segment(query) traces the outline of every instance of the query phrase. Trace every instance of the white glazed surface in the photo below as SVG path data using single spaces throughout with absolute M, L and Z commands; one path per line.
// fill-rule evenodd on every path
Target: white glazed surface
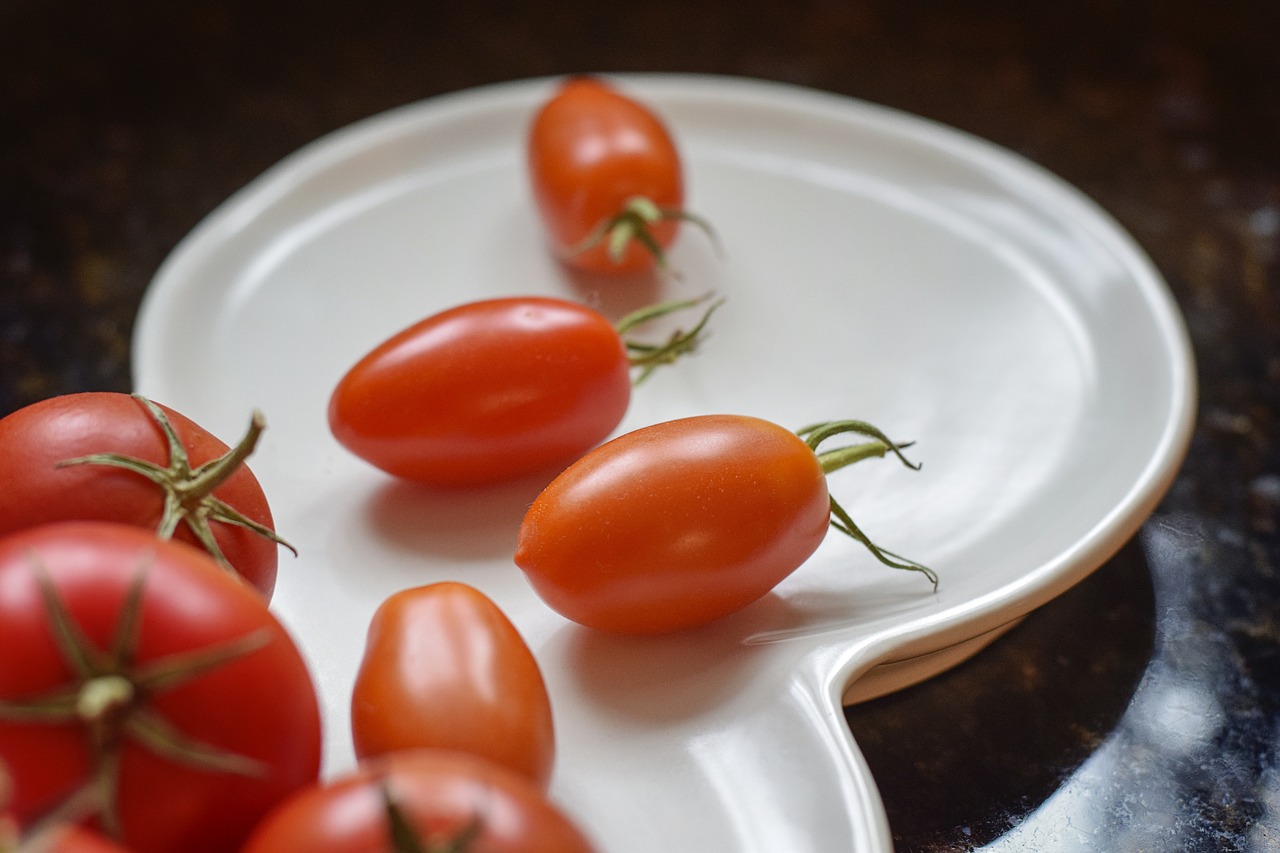
M 880 797 L 844 722 L 839 703 L 897 689 L 954 664 L 1103 563 L 1149 515 L 1179 466 L 1192 426 L 1195 390 L 1191 353 L 1177 308 L 1147 259 L 1099 209 L 1054 177 L 997 147 L 911 116 L 819 92 L 743 79 L 650 75 L 616 80 L 665 116 L 685 156 L 690 207 L 715 224 L 724 251 L 686 229 L 670 257 L 681 278 L 612 284 L 571 276 L 548 255 L 526 187 L 522 147 L 527 120 L 555 81 L 521 81 L 434 99 L 366 120 L 301 149 L 231 198 L 177 247 L 148 290 L 135 335 L 135 389 L 184 412 L 227 440 L 239 434 L 256 406 L 271 425 L 251 463 L 272 502 L 278 528 L 302 553 L 283 557 L 274 609 L 303 645 L 323 700 L 327 775 L 351 766 L 346 705 L 370 614 L 391 591 L 447 578 L 469 582 L 489 594 L 517 624 L 543 667 L 556 715 L 559 754 L 552 794 L 606 852 L 892 850 Z M 768 598 L 706 629 L 658 639 L 603 636 L 567 622 L 537 600 L 510 559 L 520 518 L 542 483 L 527 480 L 490 489 L 441 494 L 397 483 L 342 450 L 328 433 L 325 411 L 330 390 L 357 357 L 408 323 L 457 303 L 496 295 L 549 294 L 590 302 L 612 317 L 655 300 L 714 290 L 727 299 L 702 350 L 639 387 L 619 432 L 675 417 L 715 411 L 759 415 L 793 428 L 818 420 L 859 417 L 914 445 L 919 473 L 888 461 L 865 462 L 832 476 L 831 489 L 877 542 L 936 568 L 942 580 L 936 595 L 919 575 L 887 569 L 838 533 Z

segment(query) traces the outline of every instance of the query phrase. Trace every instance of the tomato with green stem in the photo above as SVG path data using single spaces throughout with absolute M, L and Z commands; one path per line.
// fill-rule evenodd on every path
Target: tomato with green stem
M 477 756 L 440 750 L 405 750 L 363 761 L 354 770 L 332 780 L 306 788 L 279 806 L 261 823 L 239 853 L 276 853 L 295 850 L 310 853 L 567 853 L 592 853 L 594 845 L 570 818 L 537 787 L 522 776 Z
M 269 599 L 275 587 L 279 545 L 293 549 L 273 531 L 272 513 L 264 491 L 246 463 L 266 425 L 260 413 L 254 413 L 247 433 L 233 448 L 184 415 L 140 396 L 109 392 L 88 392 L 55 397 L 29 405 L 0 420 L 0 535 L 57 521 L 94 520 L 130 524 L 204 548 L 223 566 L 236 572 Z
M 13 785 L 12 812 L 21 825 L 86 821 L 137 853 L 211 853 L 233 849 L 271 806 L 318 776 L 321 743 L 318 703 L 309 672 L 295 644 L 255 591 L 231 576 L 202 551 L 131 526 L 101 522 L 61 522 L 14 533 L 0 541 L 0 625 L 4 625 L 5 653 L 0 659 L 0 759 L 9 769 Z
M 552 708 L 538 663 L 516 628 L 492 600 L 470 585 L 449 581 L 400 590 L 382 602 L 371 620 L 365 652 L 356 676 L 351 705 L 351 724 L 356 756 L 363 758 L 411 748 L 448 749 L 476 754 L 505 766 L 543 788 L 549 783 L 554 763 L 555 744 Z
M 681 221 L 692 222 L 711 234 L 709 223 L 684 209 L 684 176 L 680 155 L 671 133 L 653 109 L 598 79 L 584 76 L 567 79 L 538 111 L 531 122 L 527 146 L 528 167 L 534 199 L 557 256 L 570 266 L 596 273 L 632 273 L 666 265 L 666 250 L 676 238 Z
M 328 404 L 329 427 L 337 440 L 352 453 L 393 476 L 435 486 L 453 487 L 488 484 L 559 469 L 605 438 L 617 426 L 630 404 L 633 371 L 640 383 L 654 369 L 696 349 L 716 302 L 711 303 L 694 326 L 657 343 L 625 340 L 624 335 L 647 321 L 701 304 L 707 297 L 661 303 L 626 316 L 615 326 L 599 312 L 574 302 L 550 297 L 509 297 L 467 303 L 439 312 L 395 334 L 357 362 L 339 381 Z
M 936 587 L 937 577 L 931 569 L 874 545 L 827 489 L 827 474 L 862 460 L 892 454 L 912 468 L 898 446 L 871 424 L 850 420 L 818 424 L 794 433 L 763 419 L 735 415 L 707 415 L 660 423 L 622 435 L 581 458 L 550 483 L 529 509 L 520 528 L 515 560 L 541 598 L 563 616 L 587 626 L 617 633 L 663 633 L 702 625 L 741 609 L 766 594 L 812 555 L 832 526 L 862 543 L 884 564 L 923 573 Z M 822 451 L 819 446 L 837 435 L 853 433 L 872 440 Z

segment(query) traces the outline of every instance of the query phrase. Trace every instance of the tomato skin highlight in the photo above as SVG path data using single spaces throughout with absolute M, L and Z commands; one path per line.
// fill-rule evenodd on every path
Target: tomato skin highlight
M 139 528 L 103 522 L 62 522 L 19 532 L 0 540 L 0 622 L 4 627 L 6 655 L 0 656 L 0 702 L 23 703 L 79 683 L 53 636 L 39 580 L 43 573 L 78 629 L 102 652 L 111 649 L 129 590 L 144 573 L 134 662 L 138 667 L 179 654 L 208 649 L 257 633 L 264 641 L 252 651 L 138 700 L 188 738 L 257 763 L 260 771 L 250 775 L 184 766 L 125 733 L 120 747 L 117 807 L 124 846 L 139 853 L 215 853 L 235 848 L 269 807 L 317 777 L 321 750 L 319 708 L 310 675 L 294 643 L 257 593 L 222 569 L 206 554 L 180 542 L 162 541 Z M 20 722 L 0 714 L 0 760 L 12 775 L 14 816 L 24 825 L 47 813 L 90 777 L 94 763 L 86 724 L 79 722 Z
M 474 754 L 503 765 L 545 790 L 553 771 L 555 744 L 552 711 L 545 684 L 535 658 L 512 623 L 490 599 L 476 589 L 458 582 L 445 582 L 399 591 L 383 602 L 372 619 L 365 652 L 354 687 L 351 712 L 355 752 L 361 758 L 412 748 L 450 749 Z
M 656 261 L 654 254 L 632 240 L 616 262 L 603 244 L 581 252 L 572 252 L 603 222 L 619 214 L 633 197 L 642 197 L 667 210 L 684 208 L 684 182 L 680 157 L 672 136 L 659 117 L 647 106 L 588 76 L 567 79 L 533 117 L 527 145 L 528 167 L 534 200 L 557 255 L 572 267 L 596 273 L 632 273 L 651 269 Z M 660 247 L 668 247 L 678 235 L 679 222 L 674 218 L 653 223 L 649 230 Z
M 464 849 L 470 853 L 593 853 L 594 847 L 587 837 L 534 784 L 505 768 L 472 755 L 436 750 L 407 750 L 368 760 L 343 777 L 305 789 L 274 810 L 259 826 L 239 853 L 281 853 L 286 850 L 311 853 L 385 853 L 391 849 L 383 787 L 419 837 L 424 849 L 441 849 L 478 820 L 478 833 Z
M 766 420 L 736 415 L 708 415 L 660 423 L 615 438 L 580 459 L 554 480 L 534 502 L 522 523 L 514 559 L 540 597 L 563 616 L 589 627 L 626 634 L 662 633 L 703 625 L 738 610 L 766 594 L 817 550 L 829 526 L 830 504 L 825 477 L 816 456 L 798 436 Z
M 626 412 L 631 396 L 630 366 L 625 344 L 607 318 L 588 308 L 565 300 L 537 297 L 490 299 L 457 306 L 422 320 L 383 342 L 351 368 L 338 384 L 329 403 L 329 424 L 334 437 L 356 456 L 397 477 L 443 487 L 483 485 L 562 467 L 608 436 Z
M 59 462 L 92 454 L 113 452 L 167 466 L 170 458 L 164 433 L 140 401 L 124 393 L 86 392 L 58 396 L 26 406 L 0 419 L 0 529 L 2 535 L 56 521 L 93 520 L 127 524 L 155 531 L 163 515 L 164 495 L 160 488 L 136 473 L 102 465 L 57 466 Z M 269 600 L 277 578 L 278 545 L 246 528 L 214 522 L 211 529 L 229 564 Z M 273 527 L 271 511 L 260 484 L 247 466 L 242 466 L 213 494 L 264 527 Z M 195 467 L 225 454 L 229 446 L 180 413 L 161 405 Z M 199 543 L 184 524 L 179 526 L 173 538 L 200 548 Z

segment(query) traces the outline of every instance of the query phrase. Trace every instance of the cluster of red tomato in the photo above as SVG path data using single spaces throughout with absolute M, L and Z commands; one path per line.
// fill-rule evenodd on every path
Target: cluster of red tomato
M 300 650 L 268 609 L 278 566 L 270 506 L 245 462 L 264 424 L 256 415 L 245 438 L 232 449 L 178 412 L 123 393 L 87 393 L 48 399 L 0 420 L 0 618 L 6 640 L 0 666 L 0 816 L 0 849 L 53 853 L 283 851 L 427 850 L 460 839 L 459 850 L 591 850 L 588 841 L 545 796 L 554 750 L 549 705 L 535 661 L 509 622 L 486 597 L 459 583 L 407 590 L 384 603 L 371 626 L 368 654 L 353 695 L 353 736 L 362 764 L 340 779 L 320 782 L 321 720 L 315 689 Z M 415 647 L 458 663 L 496 644 L 501 653 L 483 658 L 496 677 L 527 689 L 494 697 L 468 687 L 397 679 L 396 664 Z
M 48 399 L 0 419 L 0 766 L 0 850 L 168 853 L 478 850 L 590 851 L 591 843 L 546 796 L 556 751 L 550 702 L 536 661 L 516 629 L 492 601 L 470 586 L 448 582 L 398 591 L 376 610 L 352 693 L 351 726 L 359 767 L 337 779 L 320 781 L 321 722 L 315 688 L 298 647 L 269 610 L 281 545 L 263 489 L 245 464 L 264 425 L 256 413 L 244 438 L 231 448 L 176 411 L 124 394 L 90 393 Z M 826 492 L 825 473 L 863 458 L 901 452 L 876 429 L 857 420 L 818 425 L 796 433 L 751 417 L 711 416 L 657 424 L 595 447 L 615 429 L 629 405 L 633 377 L 696 347 L 714 302 L 691 330 L 654 345 L 624 339 L 634 325 L 702 300 L 659 305 L 614 324 L 592 310 L 561 300 L 530 298 L 477 302 L 437 314 L 386 341 L 338 383 L 329 412 L 332 431 L 354 453 L 397 476 L 441 486 L 482 483 L 534 472 L 561 472 L 528 510 L 514 559 L 549 606 L 590 627 L 637 633 L 675 630 L 713 620 L 759 598 L 809 556 L 832 525 L 864 541 L 885 563 L 928 571 L 874 547 Z M 646 108 L 594 80 L 572 80 L 534 118 L 529 151 L 535 199 L 567 263 L 613 267 L 661 263 L 683 213 L 680 164 L 668 133 Z M 819 443 L 844 432 L 864 435 L 865 443 L 819 453 Z
M 862 458 L 902 452 L 876 428 L 857 420 L 820 424 L 795 433 L 754 417 L 721 415 L 693 417 L 642 428 L 597 447 L 618 425 L 629 406 L 634 369 L 640 378 L 696 347 L 715 302 L 692 329 L 657 344 L 626 340 L 623 336 L 649 319 L 696 306 L 702 299 L 659 304 L 624 318 L 617 325 L 585 306 L 558 299 L 519 297 L 466 303 L 427 318 L 394 335 L 359 361 L 340 381 L 330 400 L 329 425 L 336 438 L 353 453 L 395 476 L 436 486 L 478 485 L 540 472 L 558 475 L 532 506 L 521 526 L 515 560 L 539 595 L 557 612 L 588 627 L 627 633 L 658 633 L 699 626 L 735 611 L 763 596 L 812 554 L 833 522 L 888 565 L 922 572 L 936 582 L 931 570 L 877 548 L 827 494 L 826 474 Z M 537 205 L 554 249 L 565 263 L 600 274 L 666 265 L 665 252 L 682 220 L 710 226 L 684 209 L 682 169 L 675 143 L 650 109 L 593 78 L 576 78 L 566 82 L 533 119 L 528 146 L 528 168 Z M 819 443 L 848 432 L 868 439 L 859 445 L 818 453 Z

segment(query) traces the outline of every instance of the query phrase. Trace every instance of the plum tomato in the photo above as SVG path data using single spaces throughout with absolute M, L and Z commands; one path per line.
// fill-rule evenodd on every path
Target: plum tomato
M 601 314 L 577 303 L 549 297 L 507 297 L 461 304 L 423 319 L 389 338 L 357 362 L 339 381 L 329 401 L 328 418 L 333 437 L 356 456 L 397 477 L 439 487 L 486 485 L 544 471 L 557 471 L 608 436 L 624 416 L 631 398 L 631 368 L 641 368 L 641 376 L 695 348 L 715 302 L 689 332 L 678 331 L 660 345 L 624 340 L 622 335 L 643 322 L 701 303 L 706 297 L 658 304 L 623 318 L 616 327 Z
M 4 625 L 5 654 L 0 657 L 0 760 L 13 778 L 12 813 L 24 828 L 38 822 L 82 821 L 137 853 L 212 853 L 235 849 L 265 812 L 289 794 L 317 779 L 321 748 L 319 707 L 310 674 L 295 644 L 258 595 L 199 550 L 131 526 L 102 522 L 59 522 L 14 533 L 0 540 L 0 624 Z
M 406 750 L 363 761 L 354 770 L 338 778 L 303 790 L 269 813 L 239 853 L 279 853 L 286 850 L 313 853 L 383 853 L 387 851 L 468 851 L 472 853 L 593 853 L 594 845 L 560 808 L 530 781 L 503 767 L 473 755 L 439 750 Z
M 567 79 L 537 112 L 530 125 L 527 147 L 528 168 L 534 200 L 558 258 L 573 267 L 595 273 L 632 273 L 666 265 L 665 250 L 675 240 L 681 220 L 691 221 L 710 233 L 707 222 L 684 210 L 684 175 L 678 148 L 663 121 L 647 106 L 598 79 L 582 76 Z
M 207 549 L 222 565 L 233 569 L 269 600 L 276 582 L 279 543 L 290 547 L 273 532 L 271 509 L 259 483 L 244 461 L 254 448 L 265 423 L 256 412 L 247 435 L 233 449 L 182 414 L 140 397 L 111 392 L 86 392 L 55 397 L 26 406 L 0 419 L 0 530 L 0 535 L 58 520 L 96 520 L 130 524 Z
M 352 695 L 351 720 L 356 755 L 362 758 L 409 748 L 435 748 L 469 752 L 501 764 L 545 789 L 553 769 L 555 747 L 551 705 L 537 661 L 515 627 L 494 602 L 475 588 L 458 582 L 442 582 L 399 591 L 385 600 L 374 614 Z
M 766 594 L 815 552 L 830 525 L 859 540 L 887 565 L 924 572 L 937 585 L 933 571 L 875 546 L 830 496 L 825 475 L 859 460 L 892 452 L 908 466 L 898 447 L 876 428 L 861 421 L 838 421 L 806 427 L 799 435 L 763 419 L 734 415 L 705 415 L 662 423 L 632 431 L 595 449 L 562 472 L 531 505 L 522 524 L 514 558 L 538 594 L 551 608 L 582 625 L 618 633 L 661 633 L 703 625 L 742 608 Z M 817 445 L 833 436 L 851 432 L 871 437 L 870 441 L 820 452 Z

